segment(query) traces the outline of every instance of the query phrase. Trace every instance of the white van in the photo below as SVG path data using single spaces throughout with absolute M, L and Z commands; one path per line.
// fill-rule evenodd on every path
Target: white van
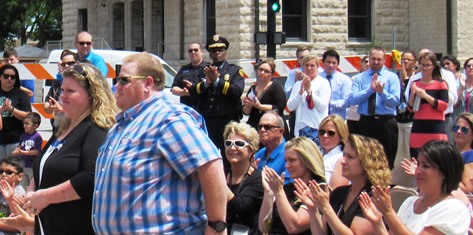
M 138 53 L 135 51 L 111 50 L 93 50 L 94 53 L 99 55 L 103 57 L 105 61 L 108 65 L 109 69 L 107 82 L 112 86 L 117 82 L 110 78 L 117 77 L 120 72 L 121 66 L 123 62 L 123 58 L 133 53 Z M 177 72 L 166 62 L 159 57 L 153 54 L 150 54 L 154 57 L 158 59 L 161 63 L 163 67 L 165 76 L 165 87 L 164 91 L 166 95 L 172 102 L 179 103 L 179 97 L 172 94 L 170 90 L 174 78 Z M 60 54 L 64 50 L 60 49 L 58 50 L 53 50 L 50 54 L 47 61 L 48 64 L 57 64 L 60 60 Z M 43 99 L 47 94 L 52 80 L 45 80 L 43 92 Z M 72 51 L 77 52 L 73 48 Z

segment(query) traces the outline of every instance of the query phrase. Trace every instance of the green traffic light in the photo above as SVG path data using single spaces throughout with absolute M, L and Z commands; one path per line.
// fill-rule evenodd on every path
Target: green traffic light
M 281 5 L 280 7 L 279 1 L 275 1 L 274 3 L 273 1 L 271 8 L 273 12 L 279 12 L 281 8 Z

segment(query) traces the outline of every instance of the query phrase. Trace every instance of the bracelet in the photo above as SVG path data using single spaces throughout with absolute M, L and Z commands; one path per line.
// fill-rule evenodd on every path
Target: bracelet
M 12 108 L 10 112 L 13 113 L 13 112 L 15 108 L 12 106 Z

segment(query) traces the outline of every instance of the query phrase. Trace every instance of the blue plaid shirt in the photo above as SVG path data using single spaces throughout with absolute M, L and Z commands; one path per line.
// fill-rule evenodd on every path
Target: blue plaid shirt
M 202 191 L 197 174 L 197 169 L 208 162 L 220 158 L 219 152 L 207 136 L 204 119 L 194 110 L 184 105 L 171 103 L 164 96 L 164 92 L 160 92 L 126 111 L 116 116 L 117 123 L 109 132 L 105 141 L 99 150 L 99 155 L 97 159 L 92 218 L 95 231 L 99 234 L 184 234 L 206 223 L 206 217 Z

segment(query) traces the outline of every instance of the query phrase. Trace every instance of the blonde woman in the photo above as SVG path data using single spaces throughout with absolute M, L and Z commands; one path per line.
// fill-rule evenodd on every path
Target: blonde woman
M 256 130 L 247 124 L 234 122 L 230 122 L 225 128 L 224 133 L 224 137 L 225 155 L 231 166 L 231 169 L 227 176 L 227 214 L 226 221 L 228 225 L 228 231 L 235 232 L 243 226 L 247 229 L 249 234 L 258 234 L 258 214 L 261 204 L 263 196 L 263 188 L 261 178 L 261 172 L 254 167 L 254 155 L 259 147 L 259 136 Z M 238 223 L 238 228 L 234 225 Z
M 310 234 L 310 225 L 309 214 L 306 208 L 295 194 L 294 182 L 284 185 L 284 172 L 280 177 L 275 171 L 268 167 L 263 168 L 263 177 L 264 196 L 258 219 L 259 230 L 265 233 L 274 234 Z M 322 155 L 316 144 L 312 141 L 305 137 L 297 137 L 287 142 L 285 148 L 285 153 L 286 167 L 291 177 L 299 180 L 301 184 L 307 184 L 310 182 L 315 182 L 325 184 L 325 175 Z
M 118 111 L 110 88 L 98 69 L 91 65 L 83 64 L 72 66 L 64 71 L 61 98 L 63 102 L 63 110 L 66 118 L 60 124 L 58 132 L 48 142 L 42 155 L 33 166 L 34 181 L 29 186 L 29 191 L 35 191 L 27 194 L 25 207 L 36 215 L 34 231 L 42 231 L 46 234 L 62 233 L 67 234 L 94 234 L 91 222 L 91 211 L 95 170 L 95 164 L 99 147 L 102 143 L 108 131 L 115 124 L 115 116 Z
M 323 189 L 316 182 L 310 182 L 309 186 L 299 181 L 296 182 L 296 186 L 298 195 L 307 207 L 310 215 L 310 227 L 313 234 L 373 234 L 373 228 L 370 222 L 364 218 L 358 201 L 362 192 L 366 192 L 370 193 L 372 185 L 382 185 L 385 187 L 389 185 L 391 181 L 391 177 L 386 156 L 380 143 L 376 139 L 353 134 L 348 136 L 348 141 L 344 149 L 344 156 L 342 162 L 343 170 L 342 175 L 351 181 L 351 185 L 338 187 L 330 195 L 327 188 Z

